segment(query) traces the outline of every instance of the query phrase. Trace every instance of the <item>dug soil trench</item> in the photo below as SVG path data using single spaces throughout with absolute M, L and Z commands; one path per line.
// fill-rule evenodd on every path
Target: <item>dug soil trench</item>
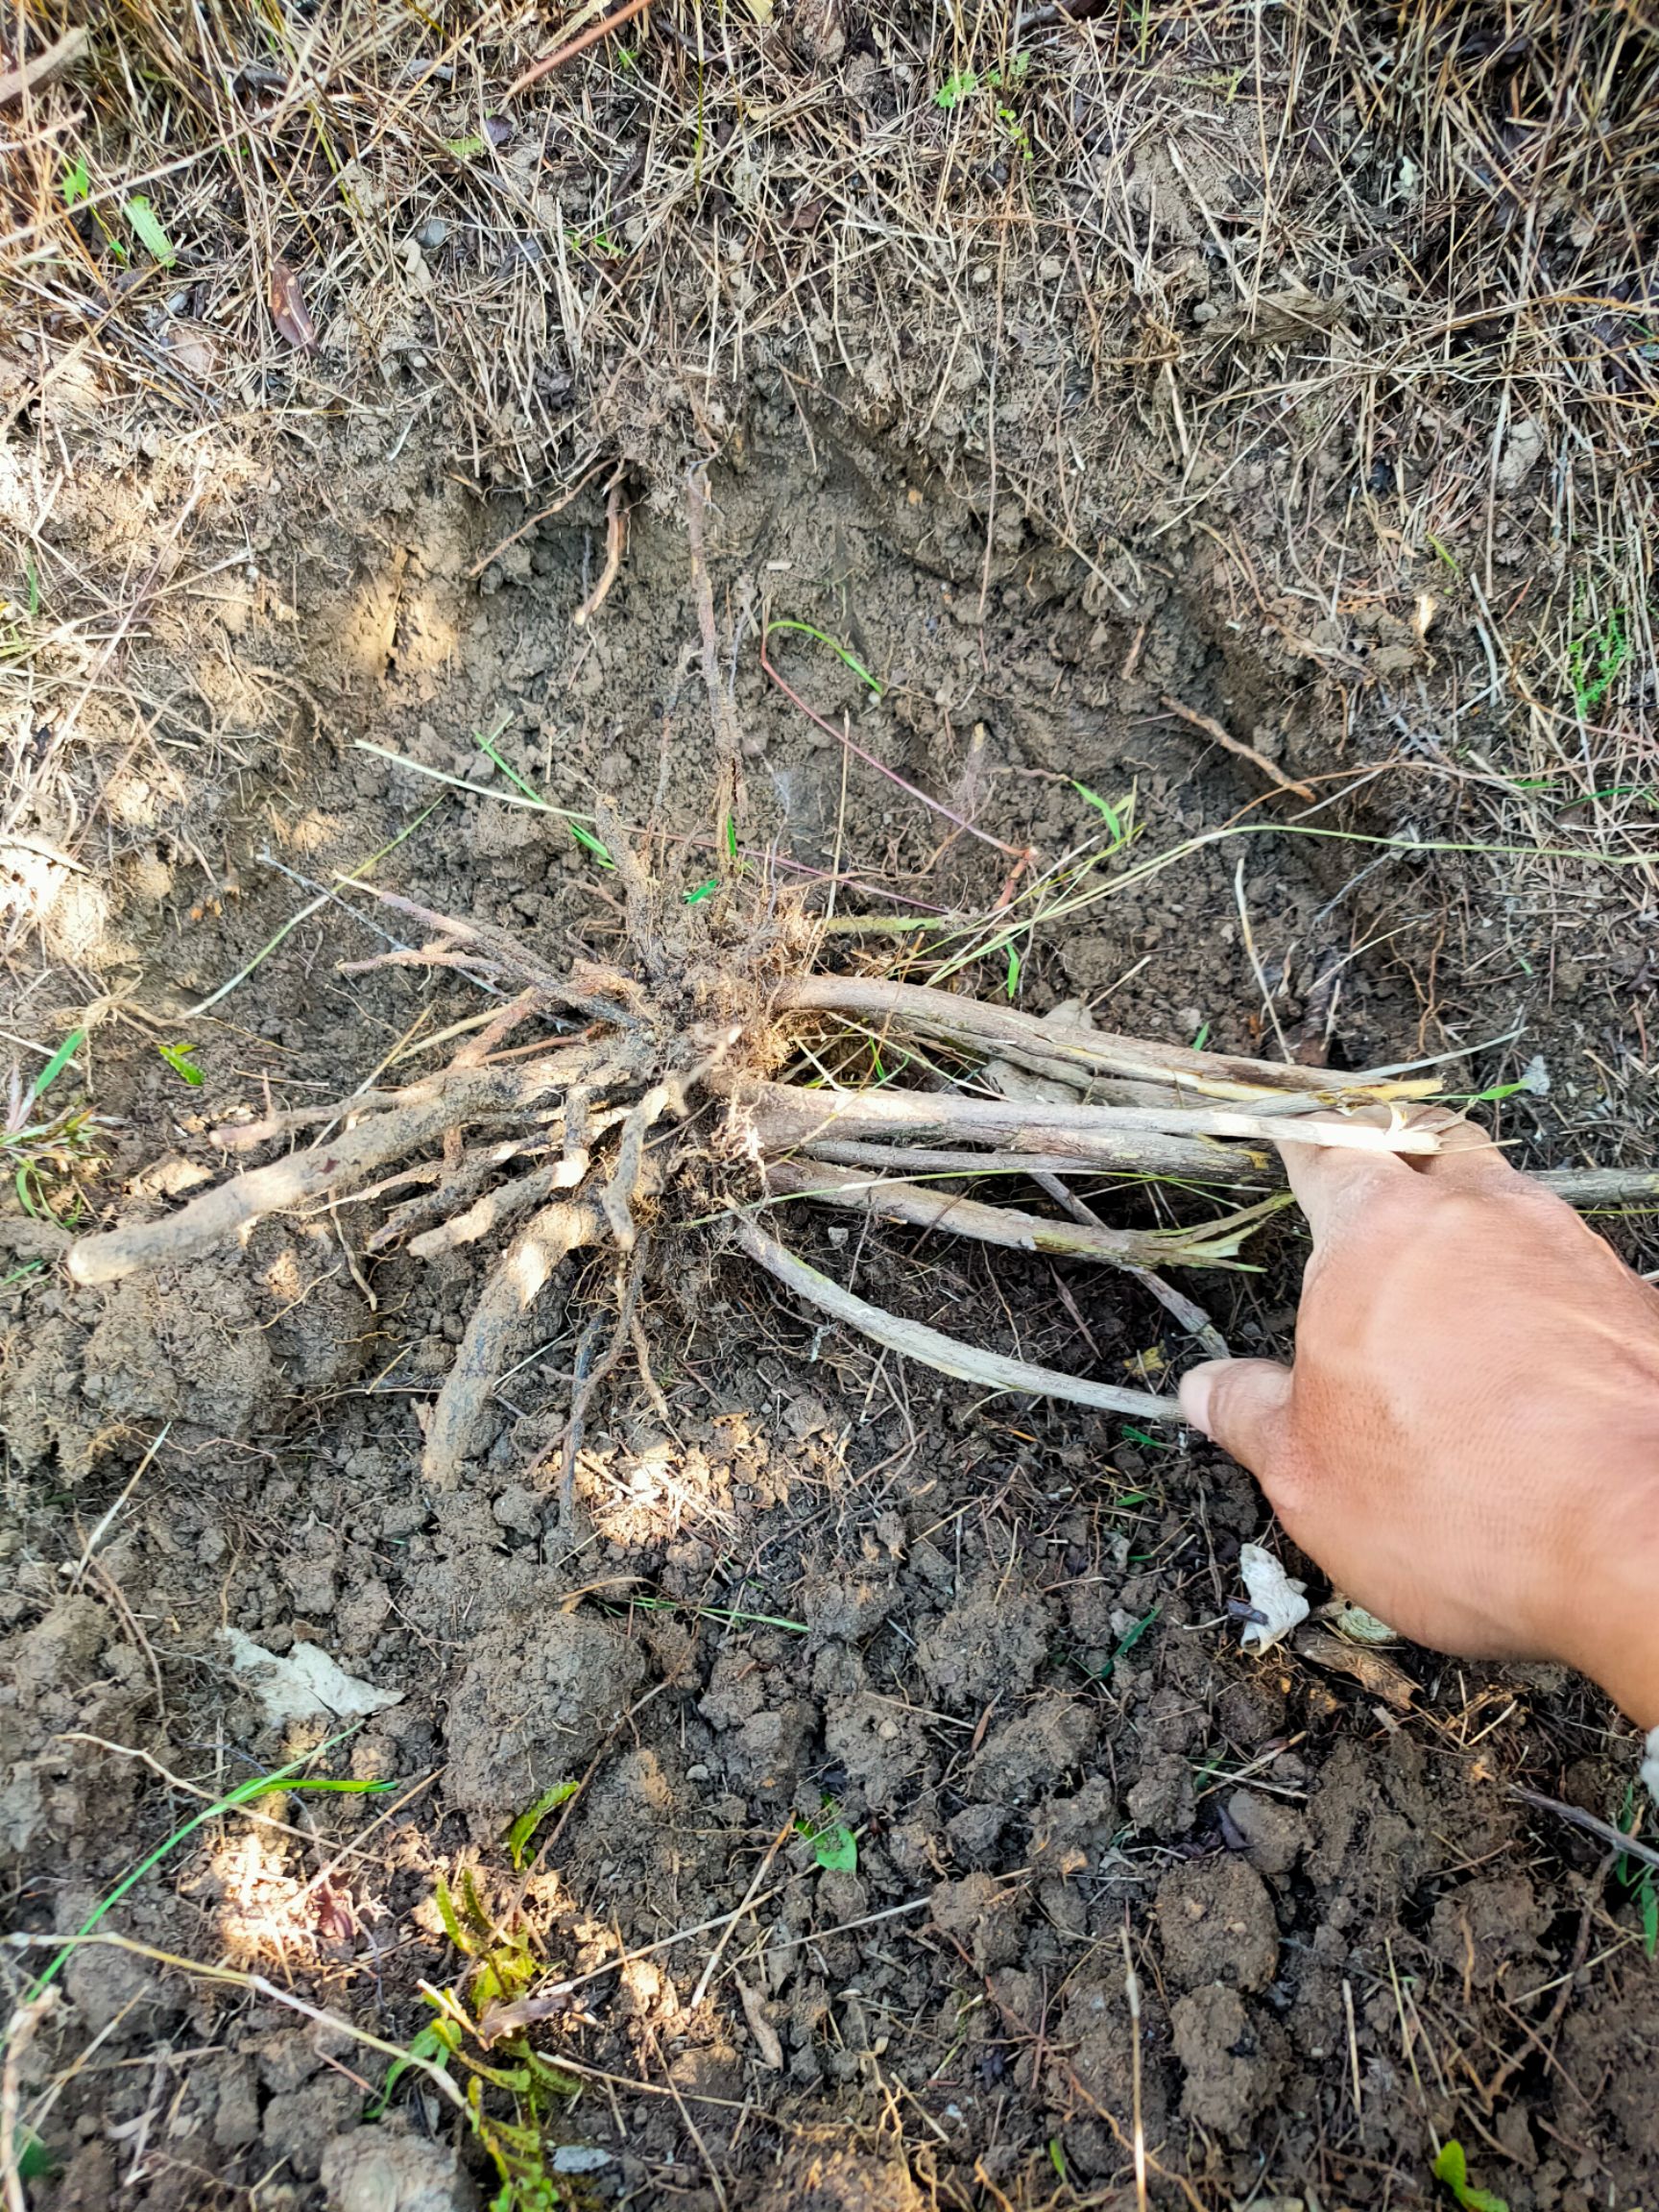
M 1655 2016 L 1639 1904 L 1596 1841 L 1515 1800 L 1508 1779 L 1616 1808 L 1631 1758 L 1605 1707 L 1560 1673 L 1470 1668 L 1315 1631 L 1263 1662 L 1237 1648 L 1237 1554 L 1267 1520 L 1249 1479 L 1199 1442 L 947 1382 L 840 1331 L 688 1228 L 660 1238 L 637 1338 L 588 1400 L 566 1531 L 550 1459 L 615 1315 L 617 1261 L 603 1255 L 535 1317 L 455 1490 L 421 1483 L 422 1418 L 454 1356 L 484 1261 L 367 1251 L 375 1207 L 262 1222 L 243 1248 L 89 1290 L 44 1272 L 7 1286 L 8 1757 L 3 1839 L 24 1929 L 75 1932 L 122 1876 L 210 1800 L 333 1739 L 320 1772 L 389 1785 L 360 1796 L 276 1788 L 180 1842 L 69 1957 L 24 2075 L 55 2164 L 30 2186 L 39 2208 L 465 2204 L 489 2152 L 530 2201 L 836 2208 L 1132 2202 L 1140 2154 L 1159 2202 L 1403 2203 L 1428 2195 L 1434 2143 L 1453 2135 L 1516 2208 L 1626 2203 L 1659 2176 Z M 112 788 L 110 869 L 53 923 L 130 1010 L 97 1031 L 101 1217 L 158 1215 L 223 1165 L 209 1127 L 422 1070 L 425 1046 L 484 1002 L 466 975 L 381 965 L 397 913 L 329 886 L 347 871 L 569 957 L 613 958 L 624 925 L 616 875 L 527 792 L 586 818 L 605 800 L 664 886 L 691 897 L 733 858 L 758 899 L 905 918 L 991 907 L 1011 864 L 876 771 L 841 735 L 1019 854 L 1108 845 L 1103 897 L 1042 918 L 958 979 L 1039 1012 L 1079 998 L 1125 1032 L 1350 1068 L 1410 1060 L 1514 1028 L 1515 974 L 1446 976 L 1447 884 L 1423 853 L 1216 830 L 1319 817 L 1276 786 L 1363 766 L 1376 726 L 1323 727 L 1262 624 L 1182 561 L 1108 573 L 1024 522 L 992 527 L 927 467 L 798 410 L 762 391 L 698 511 L 719 619 L 719 685 L 740 730 L 741 803 L 722 817 L 683 484 L 629 479 L 627 550 L 602 608 L 573 627 L 606 560 L 605 480 L 532 529 L 519 501 L 478 502 L 418 438 L 393 463 L 262 489 L 244 512 L 253 556 L 153 628 L 141 663 L 157 695 L 210 688 L 226 744 L 187 792 Z M 1158 1388 L 1194 1347 L 1146 1289 L 1123 1273 L 863 1223 L 782 1208 L 792 1246 L 889 1309 L 1043 1364 Z M 1303 1245 L 1287 1221 L 1252 1247 L 1262 1272 L 1185 1276 L 1235 1350 L 1285 1348 Z M 432 2022 L 500 2074 L 478 2129 L 456 2126 Z M 1567 990 L 1527 1034 L 1572 1080 L 1583 1038 Z M 1584 1156 L 1527 1093 L 1504 1126 L 1544 1161 Z M 1453 1066 L 1454 1092 L 1520 1070 L 1504 1046 Z M 1409 824 L 1359 801 L 1328 826 L 1400 838 Z M 868 964 L 868 934 L 823 940 L 822 966 Z M 1269 766 L 1220 750 L 1194 713 L 1255 745 Z M 189 1040 L 199 1086 L 155 1047 Z

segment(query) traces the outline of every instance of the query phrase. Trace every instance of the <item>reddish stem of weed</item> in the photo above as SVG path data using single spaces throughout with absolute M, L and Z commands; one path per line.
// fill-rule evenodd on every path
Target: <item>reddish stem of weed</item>
M 623 27 L 644 12 L 652 0 L 626 0 L 626 5 L 587 30 L 534 64 L 510 85 L 504 97 L 511 99 L 595 44 L 611 33 Z
M 758 647 L 761 665 L 772 681 L 807 718 L 864 762 L 879 772 L 923 805 L 954 825 L 957 829 L 985 843 L 1017 863 L 1016 876 L 1037 856 L 1035 848 L 1016 848 L 986 832 L 940 802 L 929 797 L 852 738 L 845 730 L 839 730 L 810 708 L 780 674 L 768 659 L 764 631 Z

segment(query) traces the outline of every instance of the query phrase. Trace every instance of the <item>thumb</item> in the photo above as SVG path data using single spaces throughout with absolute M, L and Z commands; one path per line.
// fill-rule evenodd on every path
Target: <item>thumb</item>
M 1229 1359 L 1198 1363 L 1182 1378 L 1178 1393 L 1185 1417 L 1269 1487 L 1284 1452 L 1292 1381 L 1292 1370 L 1275 1361 L 1260 1359 Z

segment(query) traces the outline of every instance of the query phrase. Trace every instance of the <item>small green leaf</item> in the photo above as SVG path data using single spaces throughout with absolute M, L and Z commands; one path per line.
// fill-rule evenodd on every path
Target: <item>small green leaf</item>
M 474 741 L 494 764 L 524 796 L 540 804 L 545 804 L 531 784 L 512 767 L 497 749 L 491 736 L 479 732 L 473 732 Z
M 435 1900 L 441 1920 L 446 1934 L 454 1947 L 465 1954 L 469 1953 L 472 1947 L 469 1936 L 464 1933 L 447 1885 L 441 1874 L 436 1878 Z
M 285 1781 L 277 1777 L 263 1783 L 252 1795 L 257 1795 L 276 1791 L 290 1791 L 350 1794 L 381 1793 L 397 1786 L 392 1779 L 348 1778 L 302 1778 Z
M 799 1816 L 796 1823 L 798 1831 L 812 1842 L 815 1860 L 824 1871 L 851 1873 L 857 1871 L 857 1846 L 854 1832 L 842 1821 L 832 1820 L 818 1825 Z
M 773 632 L 790 632 L 806 636 L 830 649 L 855 676 L 866 685 L 877 701 L 882 697 L 882 685 L 857 656 L 832 637 L 811 625 L 796 619 L 781 618 L 768 623 L 766 633 L 768 641 Z
M 68 1036 L 52 1056 L 31 1086 L 27 1102 L 31 1105 L 39 1098 L 56 1079 L 84 1041 L 86 1033 L 84 1029 L 77 1029 Z
M 1653 1960 L 1659 1953 L 1659 1893 L 1649 1873 L 1639 1890 L 1638 1901 L 1644 1935 L 1644 1947 L 1647 1958 Z
M 1020 956 L 1016 949 L 1011 944 L 1006 950 L 1007 971 L 1005 989 L 1007 998 L 1011 1000 L 1015 998 L 1018 990 L 1022 965 Z
M 1133 1623 L 1118 1640 L 1109 1657 L 1099 1671 L 1096 1678 L 1104 1683 L 1112 1674 L 1118 1663 L 1133 1649 L 1159 1617 L 1161 1605 L 1154 1605 L 1148 1614 Z
M 177 253 L 148 197 L 143 195 L 133 195 L 123 204 L 123 214 L 141 244 L 161 266 L 172 268 L 177 260 Z
M 456 2032 L 447 2023 L 434 2022 L 420 2031 L 410 2042 L 404 2055 L 389 2065 L 380 2092 L 367 2109 L 366 2118 L 375 2120 L 384 2112 L 397 2083 L 411 2067 L 423 2062 L 445 2068 L 458 2039 Z
M 1490 2192 L 1472 2186 L 1467 2179 L 1466 2157 L 1461 2144 L 1455 2139 L 1448 2139 L 1436 2157 L 1431 2170 L 1433 2176 L 1447 2188 L 1464 2212 L 1509 2212 L 1507 2202 Z
M 1099 794 L 1089 786 L 1073 779 L 1072 786 L 1082 798 L 1101 815 L 1106 824 L 1115 846 L 1124 841 L 1124 830 L 1118 811 Z
M 1622 612 L 1613 609 L 1598 628 L 1573 640 L 1569 649 L 1569 664 L 1575 706 L 1581 716 L 1587 716 L 1599 707 L 1629 658 L 1630 647 Z
M 564 1780 L 551 1786 L 513 1821 L 507 1833 L 507 1845 L 515 1872 L 521 1872 L 534 1833 L 547 1815 L 574 1795 L 579 1784 L 574 1780 Z
M 1124 1424 L 1122 1431 L 1124 1436 L 1142 1447 L 1161 1451 L 1174 1450 L 1174 1446 L 1167 1440 L 1154 1437 L 1142 1430 L 1130 1424 Z
M 14 2146 L 14 2169 L 19 2178 L 25 2181 L 42 2179 L 52 2172 L 55 2163 L 52 2153 L 38 2136 L 25 2128 L 21 2129 Z
M 689 906 L 700 902 L 714 893 L 719 887 L 719 878 L 710 878 L 685 894 L 685 903 Z
M 977 72 L 971 68 L 953 72 L 945 80 L 934 96 L 936 106 L 947 110 L 954 108 L 977 90 L 980 82 Z
M 90 197 L 91 187 L 89 170 L 84 155 L 79 156 L 64 168 L 60 183 L 61 195 L 66 207 L 73 208 Z
M 814 1854 L 820 1867 L 827 1871 L 854 1873 L 857 1865 L 857 1844 L 853 1831 L 843 1823 L 838 1822 L 819 1834 L 814 1842 Z
M 189 1043 L 175 1045 L 157 1042 L 156 1049 L 165 1062 L 191 1087 L 201 1087 L 204 1081 L 204 1072 L 194 1065 L 193 1055 L 198 1046 Z
M 724 825 L 724 839 L 728 857 L 734 862 L 738 859 L 738 833 L 734 816 L 728 815 Z
M 1058 2137 L 1051 2137 L 1047 2144 L 1047 2153 L 1051 2164 L 1059 2179 L 1064 2183 L 1069 2179 L 1068 2168 L 1062 2146 Z
M 466 160 L 472 159 L 489 150 L 489 142 L 482 134 L 472 134 L 460 138 L 444 140 L 445 147 L 455 158 Z
M 480 1890 L 475 1870 L 469 1866 L 464 1866 L 461 1875 L 461 1896 L 463 1912 L 468 1926 L 475 1936 L 487 1942 L 493 1940 L 494 1931 L 492 1916 L 486 1909 Z

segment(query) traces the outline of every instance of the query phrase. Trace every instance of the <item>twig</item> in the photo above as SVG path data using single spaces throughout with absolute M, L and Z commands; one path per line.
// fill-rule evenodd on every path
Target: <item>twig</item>
M 708 1993 L 725 1948 L 738 1920 L 749 1909 L 781 1848 L 796 1830 L 796 1819 L 793 1813 L 778 1833 L 757 1865 L 737 1911 L 726 1923 L 692 1993 L 687 2009 L 694 2012 Z
M 21 2107 L 22 2061 L 44 2018 L 60 2001 L 60 1992 L 52 1987 L 19 2005 L 9 2025 L 3 2069 L 0 2073 L 0 2174 L 3 2177 L 6 2212 L 29 2212 L 20 2166 L 24 2146 L 19 2121 Z
M 67 32 L 43 53 L 0 75 L 0 107 L 27 93 L 39 90 L 81 58 L 90 41 L 86 29 L 76 27 Z
M 871 1131 L 980 1128 L 1051 1132 L 1058 1151 L 1073 1141 L 1120 1133 L 1246 1140 L 1262 1142 L 1295 1143 L 1424 1157 L 1436 1155 L 1441 1148 L 1437 1135 L 1428 1128 L 1380 1125 L 1304 1110 L 1282 1114 L 1276 1101 L 1262 1100 L 1262 1111 L 1248 1112 L 1228 1107 L 1138 1107 L 991 1100 L 950 1094 L 824 1088 L 797 1092 L 787 1085 L 757 1083 L 745 1085 L 739 1096 L 758 1118 L 769 1108 L 781 1109 L 781 1125 L 815 1135 L 836 1129 Z
M 899 1318 L 849 1292 L 788 1252 L 743 1214 L 733 1215 L 735 1238 L 743 1250 L 787 1287 L 876 1341 L 947 1374 L 995 1390 L 1033 1396 L 1046 1396 L 1144 1420 L 1180 1424 L 1182 1417 L 1177 1400 L 1092 1382 L 970 1346 L 927 1327 Z
M 686 476 L 687 535 L 694 597 L 699 622 L 701 666 L 709 701 L 717 757 L 715 790 L 715 833 L 723 867 L 728 860 L 726 825 L 736 820 L 741 785 L 740 737 L 733 706 L 721 682 L 712 584 L 705 548 L 704 522 L 709 504 L 704 475 L 705 464 L 699 462 Z
M 1273 995 L 1258 952 L 1245 894 L 1245 855 L 1240 852 L 1235 872 L 1234 888 L 1242 942 L 1262 1000 L 1263 1010 L 1272 1025 L 1283 1058 L 1287 1065 L 1295 1064 L 1273 1000 Z
M 339 1138 L 222 1183 L 158 1222 L 134 1223 L 79 1240 L 65 1261 L 72 1279 L 83 1286 L 105 1285 L 140 1269 L 195 1259 L 267 1215 L 323 1196 L 483 1111 L 503 1112 L 526 1106 L 586 1070 L 588 1060 L 582 1052 L 553 1052 L 527 1067 L 469 1070 L 459 1081 L 439 1079 L 412 1089 L 411 1102 L 398 1110 L 369 1118 Z
M 1231 1357 L 1229 1347 L 1208 1312 L 1150 1266 L 1128 1266 L 1124 1269 L 1140 1282 L 1172 1317 L 1199 1341 L 1209 1358 L 1223 1359 Z M 1105 1229 L 1098 1215 L 1044 1163 L 1033 1172 L 1032 1179 L 1081 1226 Z
M 560 513 L 573 501 L 605 465 L 602 459 L 593 464 L 564 493 L 550 504 L 539 510 L 469 567 L 467 574 L 469 580 L 474 579 L 523 537 L 545 520 Z
M 1017 848 L 977 827 L 945 804 L 930 797 L 852 738 L 849 731 L 835 727 L 807 705 L 772 664 L 766 650 L 767 632 L 762 631 L 758 654 L 763 670 L 793 705 L 820 729 L 926 808 L 953 824 L 955 828 L 1009 857 L 1022 868 L 1037 858 L 1036 848 Z
M 1133 1960 L 1128 1922 L 1126 1916 L 1120 1930 L 1125 1970 L 1125 1992 L 1130 2018 L 1132 2088 L 1133 2158 L 1137 2212 L 1147 2212 L 1147 2161 L 1142 2110 L 1142 2064 L 1140 1984 Z
M 623 504 L 622 473 L 619 469 L 610 484 L 607 504 L 607 541 L 606 559 L 599 577 L 592 590 L 571 617 L 573 626 L 583 628 L 605 602 L 618 573 L 627 537 L 627 511 Z
M 623 1954 L 577 1975 L 559 1982 L 537 1996 L 519 2002 L 524 2006 L 550 2005 L 584 1985 L 696 1936 L 709 1934 L 737 1920 L 781 1893 L 790 1885 L 787 1880 L 770 1890 L 747 1897 L 737 1908 Z M 771 1949 L 781 1952 L 809 1944 L 818 1945 L 839 1936 L 929 1908 L 932 1896 L 926 1894 L 901 1904 L 878 1910 L 828 1929 L 816 1930 L 769 1943 Z M 526 2009 L 525 2022 L 548 2016 L 546 2011 L 531 2012 Z
M 721 2212 L 730 2212 L 730 2200 L 703 2135 L 683 2098 L 673 2073 L 663 2056 L 654 2030 L 647 2026 L 646 2034 L 681 2118 L 701 2157 Z
M 136 1468 L 118 1497 L 100 1519 L 84 1542 L 81 1556 L 69 1580 L 69 1595 L 77 1594 L 97 1548 L 156 1457 L 170 1432 L 173 1424 L 170 1418 L 149 1445 Z
M 560 1264 L 576 1249 L 602 1240 L 608 1225 L 598 1206 L 561 1199 L 538 1214 L 489 1277 L 469 1320 L 453 1364 L 436 1403 L 422 1455 L 421 1477 L 428 1487 L 449 1491 L 458 1484 L 461 1463 L 472 1446 L 477 1427 L 502 1367 L 511 1337 Z
M 412 2050 L 385 2040 L 341 2017 L 319 2008 L 259 1974 L 188 1959 L 119 1935 L 102 1931 L 73 1935 L 17 1932 L 0 1938 L 7 1946 L 21 1950 L 47 1946 L 59 1950 L 81 1944 L 105 1945 L 197 1979 L 233 1986 L 284 2007 L 348 2039 L 363 2045 L 421 2072 L 433 2086 L 464 2114 L 469 2111 L 463 2093 L 441 2067 Z
M 1511 1784 L 1510 1794 L 1536 1809 L 1548 1812 L 1580 1828 L 1620 1852 L 1638 1860 L 1651 1867 L 1659 1868 L 1659 1849 L 1644 1844 L 1607 1821 L 1578 1806 L 1534 1791 L 1519 1784 Z
M 200 1018 L 239 988 L 295 929 L 337 898 L 337 891 L 331 887 L 281 925 L 242 969 L 193 1007 L 187 1009 L 183 1019 L 190 1022 Z M 424 824 L 441 801 L 428 806 L 394 837 L 340 881 L 356 881 Z
M 1437 1088 L 1431 1079 L 1396 1079 L 1385 1074 L 1294 1068 L 1248 1057 L 1200 1051 L 1101 1031 L 1062 1026 L 1006 1007 L 942 990 L 864 976 L 820 974 L 790 979 L 777 991 L 774 1011 L 823 1011 L 892 1021 L 1052 1072 L 1084 1088 L 1089 1073 L 1112 1075 L 1196 1092 L 1201 1095 L 1254 1100 L 1263 1092 L 1293 1092 L 1306 1104 L 1354 1096 L 1366 1101 L 1421 1098 Z
M 908 1182 L 830 1166 L 770 1162 L 764 1169 L 769 1191 L 873 1213 L 882 1218 L 949 1231 L 998 1246 L 1146 1268 L 1156 1262 L 1225 1264 L 1245 1234 L 1286 1203 L 1282 1195 L 1238 1215 L 1172 1231 L 1115 1230 L 1094 1219 L 1061 1221 Z
M 587 1362 L 601 1323 L 597 1317 L 586 1332 L 574 1366 L 571 1408 L 560 1440 L 563 1450 L 557 1496 L 560 1532 L 568 1540 L 573 1532 L 574 1478 L 589 1408 L 596 1391 L 613 1371 L 625 1343 L 631 1342 L 649 1246 L 646 1238 L 636 1248 L 621 1293 L 617 1320 L 605 1353 L 590 1368 Z
M 565 43 L 523 73 L 508 88 L 504 98 L 513 98 L 645 12 L 653 0 L 626 0 L 626 4 L 613 13 Z
M 1314 790 L 1307 783 L 1286 776 L 1276 764 L 1258 749 L 1235 737 L 1215 719 L 1183 703 L 1169 693 L 1161 694 L 1161 703 L 1166 710 L 1203 733 L 1231 754 L 1248 761 L 1281 789 L 1311 803 L 1317 798 Z

